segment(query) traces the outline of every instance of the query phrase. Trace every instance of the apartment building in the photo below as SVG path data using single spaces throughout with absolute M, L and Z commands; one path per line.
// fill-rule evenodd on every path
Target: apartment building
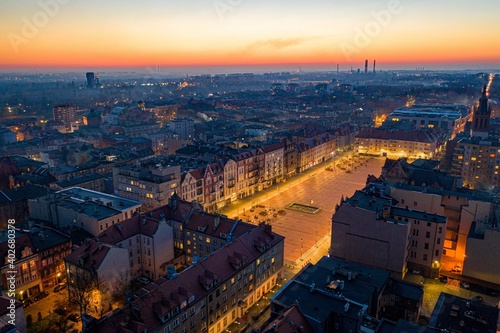
M 140 202 L 82 188 L 75 187 L 56 192 L 45 197 L 30 200 L 28 204 L 31 218 L 49 222 L 58 227 L 77 227 L 85 230 L 94 236 L 96 236 L 111 226 L 133 216 L 134 213 L 138 211 L 141 206 Z
M 296 175 L 297 172 L 298 154 L 297 148 L 295 144 L 287 139 L 283 139 L 282 143 L 284 148 L 284 163 L 283 168 L 284 178 L 287 179 L 291 177 Z
M 439 138 L 433 132 L 425 131 L 384 130 L 372 128 L 366 128 L 359 131 L 356 137 L 355 150 L 361 154 L 384 156 L 391 158 L 398 158 L 405 157 L 413 159 L 423 158 L 428 159 L 432 158 L 440 145 Z
M 438 128 L 450 132 L 459 132 L 461 126 L 472 118 L 472 114 L 469 111 L 469 107 L 462 105 L 430 104 L 416 104 L 411 106 L 397 109 L 387 116 L 387 122 L 391 122 L 398 123 L 403 122 L 411 124 L 412 129 L 429 128 Z
M 243 198 L 251 195 L 258 191 L 259 177 L 259 163 L 257 157 L 257 153 L 254 149 L 250 151 L 247 151 L 236 154 L 230 157 L 236 162 L 236 168 L 237 172 L 236 177 L 236 183 L 234 191 L 237 198 Z
M 392 278 L 388 271 L 334 257 L 324 257 L 314 265 L 308 264 L 284 286 L 271 297 L 271 316 L 269 322 L 273 322 L 289 309 L 295 306 L 305 321 L 315 332 L 375 332 L 368 330 L 371 318 L 372 325 L 376 318 L 388 317 L 392 320 L 404 319 L 416 322 L 419 317 L 423 296 L 423 287 Z M 378 325 L 372 326 L 372 330 Z
M 301 141 L 296 145 L 298 154 L 297 172 L 302 172 L 318 164 L 330 159 L 334 156 L 336 148 L 336 141 L 332 134 L 326 133 Z
M 356 191 L 354 195 L 345 202 L 341 201 L 332 217 L 332 226 L 330 255 L 363 264 L 369 265 L 390 271 L 396 277 L 402 278 L 406 274 L 409 255 L 411 232 L 411 222 L 391 217 L 385 207 L 390 206 L 392 202 L 390 198 L 373 197 L 360 191 Z
M 81 298 L 88 299 L 89 308 L 83 308 L 84 312 L 88 311 L 99 315 L 99 311 L 94 309 L 95 304 L 107 308 L 109 304 L 100 304 L 103 293 L 111 294 L 120 285 L 126 284 L 130 275 L 128 253 L 128 249 L 103 243 L 97 240 L 86 240 L 84 244 L 75 250 L 69 255 L 64 258 L 69 298 L 70 302 L 79 301 L 80 304 L 87 302 Z
M 418 273 L 429 278 L 438 278 L 442 262 L 443 248 L 445 240 L 446 226 L 447 218 L 446 216 L 414 210 L 409 208 L 404 208 L 393 206 L 384 206 L 382 215 L 386 215 L 395 220 L 409 222 L 411 225 L 411 246 L 409 250 L 408 267 L 409 271 Z
M 100 242 L 123 248 L 128 250 L 128 256 L 130 272 L 130 278 L 134 279 L 141 276 L 154 280 L 166 275 L 167 271 L 167 266 L 174 258 L 174 251 L 173 228 L 167 222 L 164 217 L 159 220 L 149 217 L 148 214 L 140 214 L 114 225 L 103 232 L 96 238 Z
M 261 149 L 264 154 L 264 168 L 260 174 L 260 180 L 264 188 L 268 187 L 279 182 L 283 177 L 283 171 L 284 149 L 281 143 L 276 143 L 278 144 L 274 144 L 262 147 Z
M 65 270 L 63 258 L 71 253 L 71 241 L 70 237 L 54 229 L 30 224 L 31 228 L 29 230 L 23 229 L 16 230 L 15 237 L 16 252 L 15 267 L 13 270 L 8 264 L 8 238 L 6 230 L 3 230 L 0 235 L 0 250 L 2 277 L 1 286 L 3 291 L 9 289 L 7 281 L 8 271 L 17 271 L 16 282 L 16 296 L 21 300 L 35 296 L 42 291 L 57 284 L 63 280 L 65 276 Z
M 471 229 L 472 222 L 477 221 L 486 221 L 489 219 L 493 205 L 494 198 L 487 194 L 476 191 L 462 189 L 459 191 L 449 191 L 425 187 L 421 187 L 394 183 L 389 183 L 385 185 L 387 193 L 397 201 L 398 206 L 426 212 L 430 214 L 436 214 L 446 216 L 447 220 L 442 253 L 446 258 L 455 260 L 458 264 L 462 264 L 466 253 L 467 238 Z
M 177 138 L 181 140 L 192 140 L 194 137 L 194 122 L 192 119 L 182 118 L 178 118 L 180 119 L 175 119 L 170 122 L 169 125 L 169 129 L 176 134 Z
M 141 161 L 133 165 L 122 165 L 113 168 L 113 179 L 115 194 L 130 199 L 142 202 L 145 210 L 153 209 L 164 205 L 168 202 L 168 198 L 176 192 L 180 187 L 181 175 L 181 169 L 180 165 L 171 165 L 169 159 L 162 159 L 154 158 Z
M 464 258 L 462 274 L 466 276 L 489 282 L 495 284 L 500 285 L 500 265 L 498 265 L 498 259 L 496 255 L 486 255 L 500 252 L 500 232 L 498 228 L 498 221 L 495 221 L 495 224 L 473 222 L 470 232 L 467 239 L 466 250 L 466 255 Z
M 267 225 L 261 225 L 217 250 L 205 259 L 194 264 L 171 279 L 161 278 L 149 284 L 135 294 L 130 304 L 117 311 L 100 321 L 91 329 L 95 332 L 120 332 L 124 329 L 130 332 L 169 332 L 173 333 L 188 332 L 207 332 L 211 333 L 222 332 L 233 322 L 248 312 L 249 307 L 262 298 L 263 294 L 274 287 L 283 267 L 283 248 L 284 238 L 272 232 L 271 227 Z
M 15 244 L 16 251 L 15 253 L 14 270 L 10 266 L 8 258 L 9 249 L 7 231 L 5 230 L 1 232 L 0 254 L 0 263 L 2 279 L 2 290 L 9 290 L 9 281 L 6 279 L 11 276 L 10 271 L 17 271 L 15 281 L 16 291 L 16 295 L 20 300 L 34 296 L 43 291 L 40 272 L 41 264 L 40 255 L 37 253 L 36 248 L 29 234 L 16 231 Z
M 499 139 L 474 137 L 459 139 L 453 151 L 452 168 L 451 174 L 463 178 L 463 185 L 472 189 L 491 189 L 500 186 L 500 144 Z

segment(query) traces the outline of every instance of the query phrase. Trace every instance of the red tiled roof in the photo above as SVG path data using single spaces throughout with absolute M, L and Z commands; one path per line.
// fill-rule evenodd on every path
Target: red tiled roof
M 262 151 L 266 153 L 278 150 L 284 147 L 283 146 L 281 143 L 277 143 L 275 144 L 270 145 L 263 147 L 262 146 Z
M 24 234 L 15 238 L 15 246 L 16 252 L 15 250 L 16 261 L 21 260 L 22 256 L 22 251 L 27 247 L 31 248 L 32 255 L 33 254 L 37 253 L 37 249 L 35 247 L 29 234 Z M 6 264 L 6 260 L 9 250 L 8 243 L 9 242 L 5 241 L 0 243 L 0 266 L 4 266 Z
M 276 318 L 273 322 L 264 327 L 261 331 L 265 333 L 314 333 L 313 328 L 309 324 L 306 318 L 305 318 L 298 305 L 292 305 L 281 315 Z
M 145 235 L 151 237 L 155 234 L 158 228 L 158 220 L 150 218 L 145 214 L 140 214 L 118 223 L 112 226 L 103 232 L 97 237 L 99 241 L 111 244 L 115 244 L 119 242 L 137 235 Z
M 230 257 L 237 253 L 247 257 L 250 263 L 254 261 L 262 254 L 253 244 L 255 239 L 259 239 L 273 246 L 284 240 L 283 237 L 272 232 L 270 226 L 262 225 L 246 233 L 232 242 L 221 248 L 203 260 L 181 272 L 176 278 L 169 280 L 161 278 L 138 291 L 135 299 L 129 307 L 124 307 L 119 311 L 101 321 L 94 331 L 110 333 L 117 332 L 124 327 L 123 323 L 127 324 L 126 328 L 132 329 L 129 321 L 132 316 L 131 312 L 136 311 L 135 317 L 140 318 L 148 332 L 152 332 L 163 325 L 157 314 L 163 314 L 171 308 L 178 305 L 192 297 L 196 301 L 206 296 L 212 289 L 208 285 L 213 282 L 217 284 L 234 276 L 242 267 L 235 268 L 230 261 Z M 131 331 L 139 333 L 143 331 Z
M 88 244 L 85 244 L 81 246 L 65 258 L 65 260 L 71 263 L 84 269 L 89 271 L 98 269 L 106 257 L 110 249 L 115 247 L 109 244 L 104 244 L 99 242 L 95 240 L 89 240 Z M 80 259 L 83 259 L 83 265 L 80 265 Z
M 437 141 L 437 138 L 429 132 L 425 131 L 413 131 L 395 130 L 391 131 L 372 128 L 365 128 L 360 130 L 356 137 L 357 138 L 365 138 L 387 140 L 398 140 L 403 141 L 422 142 L 426 142 L 431 143 Z

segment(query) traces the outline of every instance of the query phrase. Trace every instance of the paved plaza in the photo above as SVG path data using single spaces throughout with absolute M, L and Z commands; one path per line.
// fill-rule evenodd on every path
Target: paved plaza
M 344 171 L 332 171 L 326 170 L 326 164 L 320 165 L 286 182 L 250 197 L 236 202 L 221 212 L 233 218 L 237 217 L 245 222 L 256 223 L 264 221 L 270 223 L 276 233 L 285 236 L 285 264 L 300 266 L 303 262 L 307 262 L 309 257 L 314 255 L 316 247 L 324 249 L 329 247 L 330 240 L 331 218 L 335 208 L 342 196 L 347 197 L 352 195 L 355 190 L 364 188 L 368 174 L 380 175 L 385 158 L 366 158 L 366 160 L 359 159 L 360 165 L 348 173 Z M 294 203 L 317 207 L 319 211 L 313 214 L 287 208 Z M 281 210 L 286 211 L 285 215 L 277 214 Z

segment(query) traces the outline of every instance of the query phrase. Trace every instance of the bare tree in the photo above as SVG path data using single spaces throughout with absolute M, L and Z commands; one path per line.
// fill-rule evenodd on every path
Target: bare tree
M 70 272 L 68 287 L 69 297 L 70 302 L 75 303 L 79 307 L 80 315 L 82 315 L 87 312 L 92 301 L 93 294 L 96 289 L 99 289 L 99 285 L 102 284 L 97 275 L 96 272 L 90 272 L 85 270 L 77 269 L 76 271 Z
M 122 307 L 125 302 L 126 292 L 131 290 L 131 279 L 129 271 L 122 271 L 119 275 L 115 281 L 111 295 L 111 301 L 117 305 L 117 307 Z

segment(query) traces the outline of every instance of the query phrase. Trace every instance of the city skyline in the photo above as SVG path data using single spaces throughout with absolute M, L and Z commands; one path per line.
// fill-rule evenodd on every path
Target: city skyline
M 493 43 L 491 37 L 500 34 L 500 23 L 493 17 L 497 11 L 490 8 L 500 6 L 486 1 L 474 2 L 458 1 L 451 7 L 444 2 L 394 0 L 390 1 L 352 1 L 348 3 L 332 3 L 320 0 L 310 2 L 288 1 L 275 1 L 271 4 L 263 1 L 223 0 L 200 1 L 192 4 L 178 1 L 151 2 L 146 6 L 128 2 L 109 1 L 104 4 L 96 1 L 76 2 L 64 0 L 45 0 L 32 4 L 7 1 L 1 14 L 0 27 L 3 36 L 0 46 L 4 50 L 0 67 L 0 71 L 89 68 L 104 69 L 137 68 L 142 71 L 159 66 L 163 68 L 207 67 L 260 68 L 311 68 L 335 70 L 335 65 L 339 63 L 343 70 L 362 68 L 365 59 L 370 59 L 369 70 L 375 58 L 379 69 L 412 69 L 419 67 L 434 69 L 480 69 L 500 67 L 500 46 Z

